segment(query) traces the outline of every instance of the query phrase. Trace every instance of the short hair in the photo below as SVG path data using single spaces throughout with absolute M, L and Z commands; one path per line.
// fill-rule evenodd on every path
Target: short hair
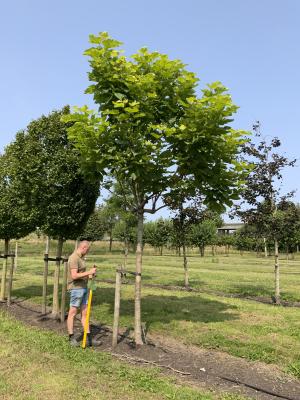
M 80 240 L 79 245 L 80 247 L 84 245 L 90 246 L 91 245 L 91 241 L 84 239 L 85 240 Z

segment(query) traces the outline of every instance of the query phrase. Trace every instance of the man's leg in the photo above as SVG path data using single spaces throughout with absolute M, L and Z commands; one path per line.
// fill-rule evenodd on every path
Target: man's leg
M 70 292 L 70 305 L 67 322 L 67 327 L 69 335 L 69 341 L 71 345 L 76 347 L 80 345 L 79 343 L 74 336 L 74 319 L 77 313 L 80 306 L 81 296 L 80 290 L 79 292 L 78 289 L 72 289 Z
M 78 310 L 77 307 L 71 306 L 70 307 L 68 314 L 67 323 L 67 327 L 69 335 L 73 335 L 74 323 L 74 319 L 76 315 Z

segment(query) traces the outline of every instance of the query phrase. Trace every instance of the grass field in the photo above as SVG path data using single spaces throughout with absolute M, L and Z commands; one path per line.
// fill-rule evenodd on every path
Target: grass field
M 142 312 L 142 320 L 146 323 L 150 334 L 157 333 L 175 338 L 185 343 L 224 351 L 230 354 L 253 360 L 258 360 L 277 365 L 300 378 L 300 309 L 267 305 L 248 300 L 225 297 L 212 292 L 232 294 L 261 296 L 271 296 L 273 292 L 273 258 L 258 257 L 254 254 L 240 255 L 236 252 L 228 256 L 220 254 L 215 257 L 208 255 L 202 258 L 194 252 L 189 255 L 190 281 L 192 286 L 200 289 L 200 292 L 171 291 L 158 288 L 143 287 Z M 28 298 L 40 304 L 42 291 L 43 249 L 40 244 L 40 257 L 33 249 L 33 243 L 23 243 L 20 247 L 20 255 L 18 268 L 15 277 L 13 296 Z M 173 285 L 182 285 L 183 279 L 182 259 L 170 253 L 159 257 L 146 248 L 143 267 L 143 282 Z M 295 301 L 300 301 L 300 261 L 299 256 L 287 262 L 284 255 L 281 264 L 281 276 L 282 298 Z M 94 245 L 87 260 L 91 265 L 94 261 L 99 268 L 98 278 L 114 279 L 116 266 L 122 262 L 121 250 L 116 249 L 111 255 L 101 246 Z M 114 290 L 112 285 L 100 283 L 94 295 L 93 319 L 112 325 Z M 121 326 L 132 327 L 134 310 L 133 295 L 133 286 L 126 285 L 122 286 Z M 53 266 L 49 274 L 49 293 L 52 293 L 52 284 Z M 129 255 L 129 268 L 134 269 L 134 255 Z M 49 296 L 49 306 L 51 303 L 51 296 Z M 70 251 L 73 244 L 69 244 Z M 31 252 L 33 257 L 27 256 Z
M 71 348 L 64 338 L 53 333 L 27 327 L 12 319 L 4 313 L 0 311 L 0 396 L 1 400 L 38 400 L 42 398 L 46 400 L 63 399 L 125 400 L 142 399 L 149 400 L 168 399 L 191 400 L 242 400 L 242 397 L 233 395 L 217 395 L 210 393 L 206 393 L 180 385 L 170 378 L 163 378 L 158 369 L 150 368 L 136 368 L 116 361 L 108 354 Z

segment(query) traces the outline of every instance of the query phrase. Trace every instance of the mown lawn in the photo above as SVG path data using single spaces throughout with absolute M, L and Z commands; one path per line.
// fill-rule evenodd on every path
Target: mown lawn
M 271 296 L 273 292 L 273 259 L 247 254 L 241 256 L 236 253 L 227 257 L 223 253 L 213 258 L 209 255 L 203 258 L 193 253 L 189 258 L 191 285 L 200 289 L 200 292 L 173 291 L 144 287 L 142 303 L 142 320 L 146 323 L 149 333 L 156 333 L 175 338 L 187 344 L 192 344 L 203 347 L 218 349 L 240 357 L 272 363 L 300 377 L 300 309 L 266 305 L 252 301 L 225 297 L 211 292 Z M 176 285 L 181 285 L 183 279 L 182 260 L 174 255 L 157 256 L 146 249 L 143 270 L 143 282 Z M 28 298 L 38 303 L 41 301 L 43 264 L 42 257 L 20 257 L 18 269 L 15 278 L 13 295 Z M 114 286 L 100 282 L 94 296 L 92 318 L 111 326 L 113 317 Z M 297 257 L 292 261 L 281 260 L 281 277 L 283 298 L 300 301 L 300 261 Z M 116 265 L 121 264 L 123 256 L 119 250 L 111 254 L 94 246 L 89 255 L 88 264 L 97 263 L 99 271 L 98 279 L 114 279 Z M 132 327 L 134 310 L 133 297 L 133 286 L 122 285 L 121 323 L 122 327 Z M 49 293 L 52 293 L 53 265 L 49 274 Z M 134 255 L 129 256 L 129 268 L 134 269 Z M 49 295 L 49 305 L 51 305 L 51 295 Z
M 121 400 L 141 399 L 150 400 L 166 399 L 199 400 L 238 400 L 243 398 L 233 395 L 216 395 L 212 393 L 204 393 L 197 390 L 178 385 L 174 380 L 162 377 L 158 369 L 150 368 L 136 368 L 114 360 L 109 354 L 87 350 L 70 348 L 65 338 L 49 332 L 27 327 L 16 321 L 3 312 L 0 312 L 0 400 L 38 400 L 42 398 L 46 400 L 68 399 Z

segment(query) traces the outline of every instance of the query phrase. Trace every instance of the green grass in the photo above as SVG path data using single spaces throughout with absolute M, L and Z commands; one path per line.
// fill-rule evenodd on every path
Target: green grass
M 241 397 L 233 395 L 218 396 L 211 393 L 204 393 L 188 387 L 179 385 L 172 379 L 162 377 L 158 369 L 150 368 L 136 368 L 114 360 L 109 354 L 86 350 L 70 348 L 66 339 L 53 333 L 27 327 L 13 319 L 3 312 L 0 312 L 1 323 L 0 328 L 0 399 L 5 400 L 37 400 L 41 398 L 46 400 L 63 399 L 95 399 L 99 400 L 138 399 L 142 398 L 148 400 L 165 399 L 200 400 L 211 400 L 215 399 L 232 400 L 242 399 Z
M 233 355 L 275 364 L 300 378 L 300 321 L 298 308 L 277 307 L 246 300 L 224 297 L 213 292 L 230 294 L 262 296 L 271 296 L 273 292 L 273 260 L 249 254 L 241 256 L 236 252 L 228 257 L 223 254 L 213 258 L 209 255 L 202 258 L 192 251 L 189 258 L 191 284 L 201 292 L 173 291 L 144 287 L 142 294 L 142 319 L 147 325 L 148 332 L 169 336 L 188 344 L 221 350 Z M 143 264 L 143 283 L 150 283 L 176 285 L 182 285 L 183 279 L 182 259 L 171 254 L 158 256 L 146 248 Z M 43 262 L 41 257 L 20 257 L 18 269 L 15 278 L 13 295 L 27 298 L 37 303 L 41 303 Z M 299 256 L 294 261 L 281 260 L 281 282 L 283 298 L 295 301 L 300 301 L 300 273 Z M 101 283 L 95 293 L 93 303 L 93 318 L 112 326 L 114 297 L 114 286 Z M 94 245 L 89 255 L 89 264 L 96 262 L 99 270 L 98 277 L 105 279 L 114 279 L 116 266 L 122 262 L 121 250 L 116 248 L 115 253 L 110 254 L 102 247 Z M 122 286 L 121 327 L 132 327 L 134 310 L 134 286 Z M 53 263 L 51 265 L 49 275 L 49 293 L 52 292 Z M 129 269 L 134 270 L 134 257 L 131 253 L 129 257 Z M 51 306 L 51 294 L 48 299 Z

